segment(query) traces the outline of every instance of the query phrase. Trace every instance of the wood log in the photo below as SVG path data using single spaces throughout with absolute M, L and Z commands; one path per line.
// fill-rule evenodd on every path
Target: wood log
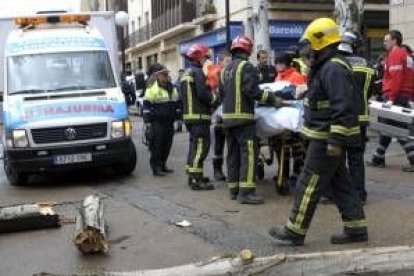
M 10 206 L 0 208 L 0 233 L 8 233 L 29 230 L 34 230 L 39 229 L 60 227 L 60 219 L 59 215 L 54 212 L 51 204 L 37 203 L 39 204 L 26 204 L 22 205 Z
M 104 207 L 102 202 L 98 196 L 90 195 L 84 199 L 78 215 L 76 218 L 76 230 L 74 242 L 78 249 L 82 252 L 86 254 L 93 253 L 98 253 L 100 252 L 105 253 L 109 252 L 109 244 L 107 240 L 106 230 L 104 216 Z
M 279 254 L 268 257 L 255 258 L 247 265 L 243 263 L 243 254 L 232 257 L 218 257 L 204 263 L 195 263 L 163 269 L 142 270 L 127 272 L 105 272 L 96 275 L 115 276 L 182 276 L 186 275 L 199 276 L 242 275 L 316 275 L 324 276 L 331 275 L 392 275 L 399 272 L 404 272 L 408 275 L 414 275 L 414 247 L 406 246 L 400 246 L 396 247 L 372 248 L 363 249 L 299 254 Z

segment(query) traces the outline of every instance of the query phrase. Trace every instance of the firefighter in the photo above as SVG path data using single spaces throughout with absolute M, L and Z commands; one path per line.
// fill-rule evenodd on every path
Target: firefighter
M 304 167 L 299 178 L 295 192 L 294 205 L 287 224 L 282 228 L 270 228 L 269 234 L 277 244 L 303 245 L 306 234 L 321 194 L 321 188 L 326 185 L 331 185 L 332 194 L 342 216 L 344 231 L 340 234 L 331 236 L 331 243 L 340 244 L 365 241 L 368 239 L 367 228 L 363 209 L 355 187 L 350 180 L 350 176 L 345 164 L 344 148 L 358 145 L 360 137 L 360 129 L 358 123 L 358 116 L 360 101 L 354 88 L 354 81 L 351 67 L 346 59 L 338 53 L 337 47 L 341 39 L 338 25 L 331 18 L 319 18 L 310 23 L 302 38 L 310 43 L 313 53 L 312 65 L 308 77 L 309 81 L 305 101 L 303 135 L 309 140 Z
M 392 30 L 384 37 L 384 45 L 388 53 L 385 62 L 385 68 L 382 87 L 387 105 L 394 105 L 411 108 L 409 102 L 414 100 L 414 63 L 413 58 L 407 51 L 407 50 L 401 47 L 403 39 L 402 34 L 396 30 Z M 367 165 L 381 168 L 385 167 L 385 154 L 387 149 L 391 142 L 392 138 L 384 135 L 380 135 L 379 145 L 372 157 L 371 161 L 367 163 Z M 409 165 L 402 168 L 403 172 L 414 172 L 414 139 L 400 138 L 397 140 L 404 149 L 409 161 Z
M 222 119 L 219 115 L 212 128 L 213 132 L 214 140 L 214 150 L 213 165 L 214 179 L 218 181 L 225 181 L 226 177 L 223 172 L 223 159 L 225 143 L 225 134 L 224 127 L 222 121 Z M 214 93 L 218 93 L 218 84 L 221 70 L 231 62 L 231 54 L 226 52 L 219 55 L 219 63 L 213 65 L 209 68 L 207 77 L 209 86 L 212 89 Z
M 228 150 L 227 162 L 228 182 L 231 200 L 235 200 L 238 198 L 240 203 L 245 204 L 263 204 L 263 199 L 256 195 L 256 163 L 257 161 L 255 119 L 254 115 L 255 101 L 258 101 L 276 106 L 280 106 L 280 101 L 269 92 L 260 90 L 258 85 L 259 81 L 258 72 L 254 65 L 247 61 L 253 50 L 253 42 L 246 36 L 242 35 L 235 38 L 232 42 L 231 48 L 232 62 L 222 70 L 219 87 L 220 96 L 223 100 L 223 123 L 226 130 L 226 139 Z
M 268 52 L 265 50 L 259 50 L 257 53 L 257 62 L 258 60 L 257 68 L 259 72 L 259 84 L 265 83 L 269 83 L 273 82 L 276 77 L 277 73 L 275 67 L 269 64 L 268 63 Z
M 146 135 L 149 147 L 151 153 L 150 158 L 150 164 L 154 176 L 160 177 L 173 172 L 173 170 L 169 169 L 166 165 L 173 141 L 174 131 L 174 121 L 181 117 L 181 105 L 177 89 L 172 84 L 168 75 L 169 71 L 161 64 L 156 63 L 151 65 L 148 71 L 149 78 L 147 81 L 145 94 L 143 104 L 143 118 L 146 125 Z
M 302 58 L 300 54 L 300 49 L 298 46 L 294 45 L 289 47 L 288 47 L 285 52 L 287 54 L 292 58 L 292 63 L 293 67 L 297 69 L 297 71 L 301 73 L 302 75 L 306 75 L 308 72 L 308 67 Z
M 375 71 L 369 67 L 366 59 L 357 55 L 358 51 L 362 44 L 362 39 L 359 34 L 351 32 L 345 32 L 342 38 L 342 43 L 338 46 L 338 50 L 345 56 L 351 65 L 353 70 L 353 74 L 356 82 L 356 89 L 363 105 L 359 117 L 361 138 L 360 145 L 353 147 L 346 148 L 347 162 L 352 182 L 355 184 L 362 203 L 365 203 L 367 197 L 367 193 L 365 187 L 365 172 L 364 155 L 366 147 L 367 137 L 367 128 L 370 120 L 369 115 L 368 100 L 374 92 Z
M 187 165 L 188 183 L 192 190 L 213 190 L 214 186 L 210 183 L 208 178 L 203 176 L 203 163 L 209 152 L 210 146 L 210 135 L 211 111 L 218 105 L 219 101 L 217 95 L 213 93 L 208 86 L 206 76 L 203 71 L 203 65 L 210 56 L 208 47 L 203 44 L 195 43 L 186 51 L 185 56 L 189 60 L 190 65 L 181 79 L 181 87 L 184 113 L 183 114 L 183 119 L 190 136 L 189 143 L 189 147 Z

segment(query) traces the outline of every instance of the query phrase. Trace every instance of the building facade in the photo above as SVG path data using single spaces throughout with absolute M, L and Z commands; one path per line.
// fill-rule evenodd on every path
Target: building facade
M 151 63 L 156 61 L 165 64 L 175 77 L 177 70 L 186 66 L 185 61 L 182 55 L 191 43 L 200 42 L 207 44 L 211 49 L 214 60 L 218 57 L 220 53 L 226 50 L 225 11 L 225 0 L 195 0 L 191 1 L 183 0 L 129 0 L 130 30 L 128 41 L 127 55 L 133 72 L 140 70 L 145 71 Z M 269 23 L 269 34 L 272 51 L 279 52 L 291 45 L 297 44 L 305 28 L 314 19 L 322 16 L 333 17 L 334 4 L 332 0 L 269 0 L 270 5 L 268 13 Z M 363 31 L 367 38 L 368 58 L 374 58 L 381 52 L 382 36 L 388 29 L 388 0 L 366 0 L 365 11 L 365 18 Z M 244 33 L 254 38 L 253 35 L 251 19 L 253 15 L 253 0 L 230 1 L 231 37 Z
M 390 29 L 397 29 L 401 31 L 403 35 L 404 39 L 404 43 L 409 45 L 414 49 L 414 0 L 404 0 L 394 1 L 390 0 Z

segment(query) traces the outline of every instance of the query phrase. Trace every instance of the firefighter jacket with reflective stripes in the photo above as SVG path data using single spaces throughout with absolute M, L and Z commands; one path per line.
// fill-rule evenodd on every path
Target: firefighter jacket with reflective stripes
M 173 121 L 178 118 L 180 118 L 182 112 L 181 107 L 181 102 L 177 89 L 170 83 L 165 87 L 160 86 L 156 80 L 155 80 L 153 84 L 146 88 L 143 104 L 143 116 L 144 122 L 158 121 L 169 122 Z
M 414 100 L 414 64 L 413 57 L 409 55 L 405 49 L 398 46 L 394 46 L 391 50 L 386 57 L 383 84 L 383 90 L 388 100 L 395 101 L 396 97 L 401 94 L 410 98 Z
M 259 90 L 259 76 L 256 68 L 244 58 L 234 56 L 232 62 L 222 70 L 219 87 L 220 96 L 223 100 L 223 113 L 222 115 L 224 127 L 230 127 L 253 123 L 255 119 L 255 101 L 258 101 L 262 103 L 274 103 L 274 95 L 266 91 Z
M 213 108 L 217 106 L 219 101 L 217 96 L 212 92 L 207 83 L 207 79 L 200 65 L 192 62 L 181 79 L 181 86 L 183 106 L 183 116 L 184 122 L 194 124 L 203 124 L 211 122 L 211 115 Z
M 346 56 L 347 60 L 351 65 L 353 70 L 354 80 L 355 78 L 356 89 L 360 97 L 362 104 L 362 108 L 359 113 L 359 121 L 361 125 L 368 125 L 370 121 L 369 112 L 368 101 L 374 92 L 375 72 L 372 68 L 368 67 L 366 59 L 356 56 Z
M 360 98 L 357 94 L 351 66 L 345 58 L 337 53 L 336 49 L 332 48 L 320 53 L 310 72 L 308 85 L 309 89 L 305 99 L 304 118 L 304 125 L 301 132 L 307 138 L 313 140 L 325 140 L 329 144 L 341 146 L 356 146 L 360 141 L 360 129 L 358 121 L 358 114 L 362 105 Z

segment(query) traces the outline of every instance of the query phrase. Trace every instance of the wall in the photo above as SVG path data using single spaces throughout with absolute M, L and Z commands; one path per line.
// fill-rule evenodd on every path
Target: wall
M 130 21 L 129 24 L 129 32 L 131 33 L 138 29 L 140 27 L 144 27 L 147 23 L 145 19 L 145 13 L 148 12 L 149 22 L 151 22 L 151 0 L 129 0 L 128 3 L 128 12 Z M 139 17 L 141 21 L 141 26 L 138 25 L 139 21 Z M 133 28 L 132 23 L 133 21 L 135 24 L 135 28 Z
M 390 29 L 397 29 L 401 31 L 403 35 L 404 39 L 404 43 L 409 45 L 414 49 L 414 0 L 405 0 L 403 4 L 398 6 L 390 6 Z

